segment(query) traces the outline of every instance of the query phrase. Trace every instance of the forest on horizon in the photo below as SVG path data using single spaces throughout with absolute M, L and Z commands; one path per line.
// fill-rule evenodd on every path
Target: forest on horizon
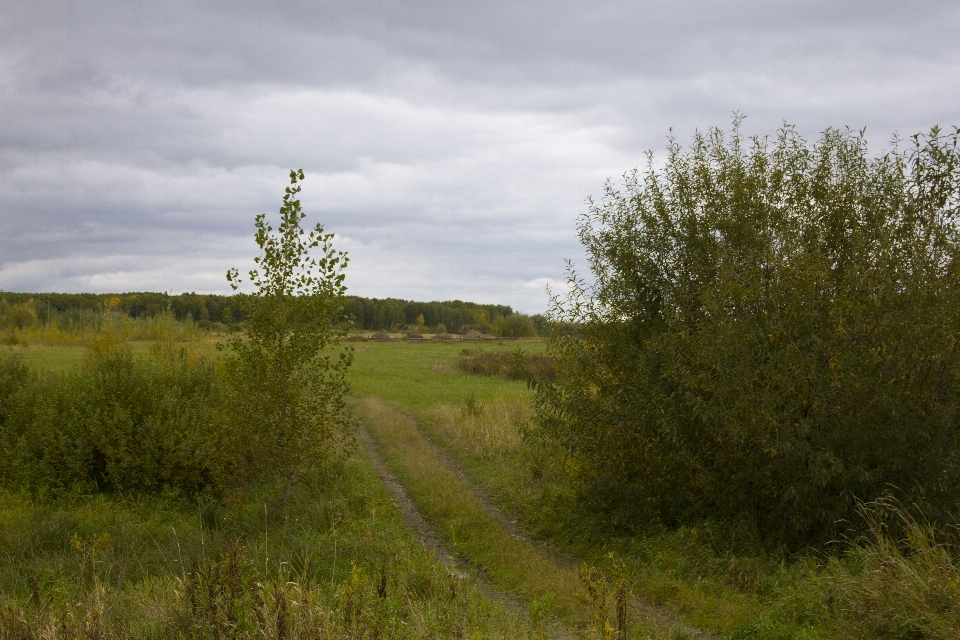
M 112 311 L 134 318 L 149 318 L 167 312 L 180 321 L 190 319 L 204 324 L 242 322 L 244 318 L 237 305 L 231 305 L 234 296 L 190 293 L 170 294 L 164 292 L 90 293 L 38 293 L 0 292 L 0 315 L 6 315 L 7 309 L 33 301 L 33 309 L 40 323 L 48 323 L 48 315 L 55 315 L 60 318 L 95 312 Z M 374 331 L 391 331 L 413 326 L 421 326 L 426 329 L 460 332 L 489 329 L 497 320 L 517 313 L 509 305 L 483 304 L 458 300 L 423 302 L 393 298 L 370 298 L 358 296 L 345 296 L 344 314 L 352 320 L 356 329 Z M 533 316 L 534 325 L 540 330 L 542 316 Z

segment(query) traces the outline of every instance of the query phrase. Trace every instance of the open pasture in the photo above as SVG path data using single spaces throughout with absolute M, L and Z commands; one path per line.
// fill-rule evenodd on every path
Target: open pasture
M 504 397 L 529 399 L 532 395 L 523 381 L 512 381 L 501 378 L 469 375 L 457 369 L 457 361 L 463 349 L 478 349 L 513 352 L 519 349 L 531 353 L 543 353 L 546 347 L 541 340 L 462 342 L 367 342 L 355 344 L 354 359 L 350 376 L 352 392 L 356 395 L 376 396 L 403 406 L 408 411 L 423 412 L 439 404 L 461 406 L 469 397 L 482 402 Z

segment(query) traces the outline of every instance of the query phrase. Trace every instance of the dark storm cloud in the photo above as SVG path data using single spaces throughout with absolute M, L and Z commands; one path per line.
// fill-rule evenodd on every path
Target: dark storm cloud
M 352 253 L 350 280 L 356 294 L 502 301 L 533 311 L 544 306 L 543 285 L 562 279 L 563 258 L 579 256 L 573 225 L 587 195 L 600 192 L 604 179 L 644 163 L 642 151 L 661 148 L 670 126 L 683 142 L 697 129 L 728 124 L 734 110 L 748 115 L 747 132 L 773 133 L 785 118 L 811 138 L 827 126 L 865 127 L 876 151 L 892 136 L 956 123 L 960 82 L 959 7 L 952 2 L 417 2 L 162 2 L 8 2 L 0 21 L 0 288 L 27 290 L 161 289 L 223 291 L 225 267 L 244 264 L 254 250 L 249 235 L 253 214 L 276 209 L 288 167 L 303 166 L 308 173 L 303 202 Z

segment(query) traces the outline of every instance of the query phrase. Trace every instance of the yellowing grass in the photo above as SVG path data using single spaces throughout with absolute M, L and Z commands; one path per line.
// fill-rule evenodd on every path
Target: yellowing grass
M 515 452 L 521 444 L 520 431 L 518 427 L 530 419 L 533 413 L 525 402 L 510 402 L 501 398 L 485 404 L 475 400 L 459 408 L 441 405 L 429 413 L 431 429 L 439 435 L 442 442 L 457 441 L 458 447 L 475 455 L 496 456 Z

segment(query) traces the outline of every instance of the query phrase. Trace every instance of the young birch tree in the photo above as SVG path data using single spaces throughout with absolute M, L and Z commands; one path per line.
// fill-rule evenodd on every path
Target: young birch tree
M 344 252 L 332 248 L 333 233 L 325 233 L 320 223 L 308 232 L 300 226 L 305 216 L 298 197 L 304 175 L 302 170 L 290 172 L 291 185 L 286 188 L 276 230 L 262 213 L 255 218 L 255 239 L 262 253 L 255 258 L 256 268 L 248 273 L 254 292 L 237 296 L 247 324 L 247 330 L 228 341 L 233 354 L 228 364 L 237 383 L 240 434 L 247 439 L 244 447 L 253 471 L 262 477 L 282 481 L 284 501 L 289 504 L 295 484 L 316 464 L 344 450 L 349 431 L 349 419 L 345 411 L 346 372 L 352 358 L 352 349 L 336 345 L 348 328 L 343 316 L 345 286 L 343 272 L 349 260 Z M 237 268 L 226 273 L 232 289 L 238 292 L 242 281 Z

